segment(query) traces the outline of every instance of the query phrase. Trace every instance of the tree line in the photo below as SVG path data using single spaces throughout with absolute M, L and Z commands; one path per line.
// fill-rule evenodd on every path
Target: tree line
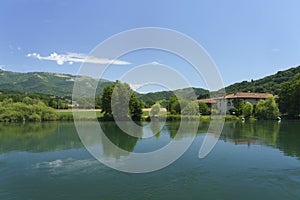
M 37 99 L 33 99 L 29 97 L 25 97 L 22 101 L 18 102 L 14 102 L 11 98 L 4 99 L 0 104 L 0 121 L 5 122 L 29 121 L 44 121 L 57 120 L 58 116 L 56 110 L 48 106 L 42 101 Z
M 80 108 L 99 108 L 104 115 L 103 120 L 111 120 L 116 115 L 123 120 L 131 118 L 135 120 L 140 120 L 142 115 L 142 109 L 146 107 L 150 107 L 154 105 L 155 109 L 149 115 L 157 115 L 158 107 L 166 108 L 169 115 L 209 115 L 212 113 L 218 113 L 217 109 L 209 107 L 205 103 L 188 100 L 179 95 L 172 95 L 167 99 L 163 99 L 156 101 L 149 99 L 143 101 L 139 99 L 137 93 L 132 90 L 128 84 L 117 81 L 109 85 L 106 85 L 103 89 L 102 95 L 93 99 L 86 97 L 82 97 L 76 100 Z M 58 118 L 54 109 L 67 109 L 72 102 L 71 97 L 64 97 L 36 94 L 0 94 L 0 121 L 33 121 L 54 120 Z M 244 103 L 241 101 L 234 101 L 234 108 L 230 110 L 230 113 L 238 116 L 242 116 L 246 118 L 253 116 L 259 119 L 272 119 L 277 118 L 280 114 L 285 117 L 290 118 L 299 118 L 300 112 L 300 72 L 293 77 L 293 79 L 282 84 L 279 91 L 279 98 L 276 99 L 272 97 L 259 101 L 255 106 L 248 102 Z M 203 93 L 201 97 L 208 97 Z

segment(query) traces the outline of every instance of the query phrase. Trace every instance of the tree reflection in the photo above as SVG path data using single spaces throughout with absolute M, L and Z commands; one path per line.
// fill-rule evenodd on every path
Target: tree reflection
M 104 155 L 108 156 L 112 156 L 117 159 L 121 157 L 121 156 L 125 156 L 127 155 L 134 150 L 135 145 L 137 144 L 138 138 L 142 136 L 142 132 L 136 133 L 133 134 L 137 137 L 134 137 L 130 135 L 129 135 L 121 130 L 115 122 L 103 122 L 102 124 L 101 122 L 101 127 L 105 135 L 110 141 L 111 142 L 119 148 L 116 148 L 110 145 L 106 140 L 102 139 L 101 143 Z M 121 122 L 123 123 L 129 123 L 127 124 L 128 126 L 132 125 L 130 123 L 126 122 Z M 121 150 L 125 150 L 125 152 L 123 151 Z
M 222 133 L 222 137 L 221 138 L 226 141 L 232 142 L 236 144 L 246 144 L 250 146 L 252 144 L 263 144 L 273 146 L 275 146 L 277 141 L 278 136 L 280 127 L 280 124 L 276 122 L 272 121 L 256 121 L 252 122 L 226 122 Z
M 51 122 L 49 123 L 0 123 L 0 153 L 15 151 L 19 151 L 40 152 L 62 150 L 74 148 L 83 148 L 82 143 L 77 134 L 74 124 L 70 122 Z M 280 123 L 273 121 L 255 121 L 251 122 L 247 121 L 245 123 L 233 121 L 225 123 L 221 136 L 222 140 L 233 143 L 237 145 L 251 145 L 256 144 L 272 146 L 281 150 L 285 155 L 300 157 L 300 134 L 299 136 L 300 124 L 298 121 L 284 121 Z M 93 137 L 87 138 L 87 143 L 91 145 L 99 145 L 103 152 L 103 156 L 111 156 L 118 159 L 123 156 L 126 156 L 133 152 L 138 141 L 147 141 L 147 145 L 157 145 L 157 140 L 161 139 L 160 135 L 168 134 L 170 139 L 180 140 L 181 138 L 194 136 L 193 134 L 194 127 L 192 122 L 184 125 L 181 129 L 181 133 L 177 136 L 180 125 L 180 122 L 167 122 L 161 132 L 160 130 L 163 123 L 152 123 L 148 129 L 156 139 L 151 138 L 143 139 L 138 139 L 147 133 L 142 129 L 131 136 L 124 132 L 113 122 L 100 122 L 101 127 L 105 135 L 100 136 L 96 141 Z M 197 134 L 207 133 L 209 122 L 200 122 Z M 88 134 L 96 131 L 88 122 L 84 122 L 85 126 L 85 135 L 90 136 Z M 119 148 L 112 147 L 107 141 L 111 142 Z
M 293 156 L 298 157 L 299 160 L 300 158 L 300 136 L 299 132 L 300 128 L 300 124 L 299 121 L 292 121 L 288 122 L 282 122 L 280 128 L 280 133 L 278 137 L 277 143 L 277 147 L 284 152 L 285 155 Z
M 82 146 L 79 138 L 78 137 L 73 123 L 62 123 L 52 122 L 46 123 L 0 123 L 0 152 L 18 151 L 41 152 L 47 151 L 69 149 L 69 148 L 80 147 Z

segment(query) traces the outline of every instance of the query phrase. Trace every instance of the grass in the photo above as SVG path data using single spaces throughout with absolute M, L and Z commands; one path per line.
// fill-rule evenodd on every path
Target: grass
M 167 113 L 167 121 L 180 121 L 181 119 L 186 120 L 194 120 L 207 121 L 211 120 L 211 115 L 191 116 L 172 115 L 169 113 Z M 94 116 L 94 112 L 96 112 L 96 116 L 98 119 L 102 117 L 103 117 L 103 113 L 100 112 L 100 110 L 75 110 L 73 111 L 79 113 L 78 117 L 82 120 L 90 120 L 95 119 Z M 70 121 L 74 120 L 73 114 L 72 110 L 57 110 L 58 116 L 58 120 L 66 121 Z M 241 117 L 237 117 L 233 115 L 226 115 L 225 120 L 228 121 L 241 120 Z M 149 117 L 150 112 L 147 110 L 142 112 L 142 120 L 146 120 L 150 118 Z M 158 119 L 160 118 L 158 115 Z M 162 119 L 164 118 L 163 116 Z M 249 119 L 252 120 L 254 119 Z
M 98 110 L 75 110 L 74 113 L 75 111 L 78 115 L 79 119 L 85 120 L 89 120 L 94 119 L 94 112 L 96 112 L 96 117 L 98 118 L 103 117 L 103 113 L 102 113 Z M 72 110 L 62 110 L 64 111 L 59 110 L 57 111 L 58 115 L 58 120 L 68 121 L 72 121 L 74 118 Z

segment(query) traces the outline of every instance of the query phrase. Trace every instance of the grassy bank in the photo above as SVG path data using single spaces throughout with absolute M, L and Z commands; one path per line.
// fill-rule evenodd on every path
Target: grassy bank
M 74 112 L 78 114 L 77 116 L 79 116 L 79 119 L 84 120 L 90 120 L 95 119 L 94 114 L 94 112 L 96 112 L 96 116 L 98 119 L 102 117 L 103 117 L 103 113 L 100 112 L 100 110 L 75 110 Z M 57 111 L 58 115 L 58 120 L 61 121 L 70 121 L 74 120 L 73 111 L 71 110 L 59 110 Z
M 193 116 L 173 115 L 167 113 L 166 117 L 166 121 L 171 121 L 190 120 L 194 120 L 207 121 L 211 120 L 212 117 L 209 115 Z M 77 110 L 73 111 L 81 114 L 78 115 L 80 120 L 91 120 L 95 119 L 94 116 L 94 112 L 96 112 L 96 116 L 98 120 L 102 120 L 100 119 L 103 118 L 103 113 L 100 112 L 100 110 Z M 59 110 L 57 111 L 58 115 L 58 120 L 61 121 L 70 121 L 74 120 L 73 114 L 72 110 Z M 242 117 L 238 117 L 233 115 L 226 115 L 224 119 L 228 121 L 235 120 L 242 120 Z M 143 111 L 142 117 L 141 121 L 150 121 L 149 111 Z M 165 116 L 159 116 L 155 118 L 159 119 L 157 120 L 164 120 Z M 254 120 L 254 118 L 250 118 L 249 120 Z

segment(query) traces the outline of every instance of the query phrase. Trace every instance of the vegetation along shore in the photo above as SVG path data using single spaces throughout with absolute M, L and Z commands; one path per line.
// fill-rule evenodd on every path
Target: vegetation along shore
M 152 118 L 161 119 L 165 118 L 169 121 L 174 121 L 186 118 L 191 119 L 209 120 L 211 114 L 218 114 L 221 104 L 226 104 L 227 108 L 226 120 L 240 120 L 255 119 L 272 120 L 281 118 L 292 119 L 299 119 L 300 111 L 300 66 L 283 71 L 280 71 L 273 75 L 257 80 L 245 81 L 233 84 L 225 88 L 228 95 L 224 96 L 219 96 L 217 91 L 210 92 L 201 88 L 188 88 L 175 91 L 177 95 L 174 95 L 174 91 L 167 91 L 144 94 L 139 94 L 132 90 L 128 84 L 117 81 L 113 82 L 105 80 L 98 80 L 88 77 L 79 77 L 80 81 L 91 83 L 98 81 L 98 85 L 95 99 L 84 97 L 79 98 L 72 101 L 72 85 L 76 76 L 41 72 L 37 73 L 19 73 L 0 70 L 0 75 L 5 78 L 0 79 L 0 122 L 39 121 L 73 120 L 72 109 L 83 113 L 96 112 L 96 117 L 100 120 L 113 120 L 113 112 L 111 107 L 117 108 L 119 114 L 117 119 L 124 120 L 131 118 L 135 120 L 149 120 Z M 117 96 L 111 106 L 112 92 L 114 89 L 121 95 Z M 122 105 L 124 101 L 129 102 L 129 109 Z M 86 116 L 82 115 L 82 119 L 87 120 L 92 118 L 87 114 Z M 197 100 L 191 96 L 193 92 L 197 95 Z M 50 86 L 44 82 L 51 82 Z

